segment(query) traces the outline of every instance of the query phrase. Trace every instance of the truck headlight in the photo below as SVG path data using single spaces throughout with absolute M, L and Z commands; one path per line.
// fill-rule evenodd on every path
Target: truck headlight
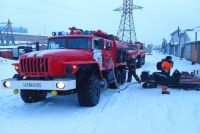
M 11 83 L 9 81 L 5 81 L 4 83 L 3 81 L 3 86 L 6 88 L 10 88 L 11 87 Z
M 60 89 L 64 89 L 65 85 L 63 82 L 58 82 L 57 84 L 56 82 L 56 87 Z
M 20 70 L 19 69 L 19 66 L 15 66 L 16 71 Z

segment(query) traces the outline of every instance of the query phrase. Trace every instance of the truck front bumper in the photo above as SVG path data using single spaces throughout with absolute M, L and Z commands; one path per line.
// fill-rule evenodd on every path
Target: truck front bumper
M 27 90 L 52 90 L 63 91 L 72 90 L 76 88 L 76 80 L 74 79 L 68 79 L 64 78 L 51 80 L 18 80 L 14 78 L 10 79 L 2 80 L 1 83 L 1 88 L 4 89 L 10 89 Z

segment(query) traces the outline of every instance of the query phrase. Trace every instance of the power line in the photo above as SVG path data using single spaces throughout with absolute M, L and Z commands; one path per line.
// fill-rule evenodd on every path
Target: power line
M 42 2 L 55 6 L 70 10 L 75 11 L 82 14 L 92 15 L 93 17 L 96 16 L 94 17 L 98 16 L 94 13 L 89 12 L 75 8 L 67 6 L 53 2 L 52 2 L 45 0 L 39 0 Z M 101 18 L 105 18 L 105 16 L 101 16 Z M 112 21 L 118 22 L 119 21 L 111 20 Z
M 68 14 L 61 12 L 63 13 L 58 13 L 49 11 L 41 10 L 37 10 L 25 8 L 10 6 L 6 5 L 2 5 L 1 8 L 10 8 L 16 10 L 18 10 L 19 12 L 19 10 L 28 12 L 37 13 L 42 14 L 40 13 L 51 15 L 57 16 L 60 15 L 58 16 L 72 17 L 77 19 L 78 18 L 84 18 L 84 20 L 89 21 L 91 22 L 91 18 L 90 17 L 86 17 L 90 19 L 88 19 L 87 20 L 85 16 L 82 16 L 74 17 L 74 15 Z M 101 21 L 106 22 L 102 19 L 94 18 L 92 18 L 92 21 L 96 21 L 101 22 Z M 110 20 L 113 22 L 118 23 L 118 21 Z
M 82 10 L 68 6 L 67 6 L 53 2 L 52 2 L 45 0 L 39 0 L 42 2 L 55 6 L 63 8 L 74 11 L 84 14 L 89 14 L 93 16 L 95 15 L 96 17 L 96 14 Z
M 108 6 L 106 5 L 105 4 L 94 1 L 91 2 L 89 2 L 89 4 L 101 6 L 101 8 L 104 7 Z
M 26 8 L 17 7 L 5 5 L 0 6 L 3 8 L 9 8 L 17 10 L 28 11 L 28 12 L 37 13 L 49 14 L 52 15 L 52 14 L 57 15 L 61 15 L 54 12 L 47 11 L 43 10 L 37 10 Z M 66 16 L 68 15 L 64 14 L 62 15 Z

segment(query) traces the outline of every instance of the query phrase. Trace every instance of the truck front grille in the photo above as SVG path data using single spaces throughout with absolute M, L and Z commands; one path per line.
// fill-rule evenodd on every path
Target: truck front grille
M 39 73 L 48 72 L 48 59 L 46 58 L 28 58 L 24 59 L 21 59 L 20 66 L 21 64 L 21 71 L 24 73 Z

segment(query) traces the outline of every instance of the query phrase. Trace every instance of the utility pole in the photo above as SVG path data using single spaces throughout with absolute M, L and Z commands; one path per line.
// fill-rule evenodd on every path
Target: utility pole
M 1 33 L 1 30 L 0 33 L 0 45 L 3 45 L 4 44 L 3 37 Z
M 133 0 L 123 0 L 123 6 L 115 9 L 114 11 L 117 11 L 122 12 L 120 24 L 118 30 L 117 35 L 121 40 L 135 43 L 137 40 L 135 26 L 133 16 L 133 10 L 141 9 L 140 10 L 144 7 L 138 6 L 133 4 Z
M 11 24 L 12 24 L 8 18 L 8 22 L 6 23 L 0 23 L 1 24 L 6 24 L 6 25 L 3 29 L 1 35 L 0 33 L 1 39 L 0 37 L 1 41 L 1 45 L 8 45 L 6 46 L 11 45 L 15 45 L 14 36 L 13 37 L 13 32 Z

